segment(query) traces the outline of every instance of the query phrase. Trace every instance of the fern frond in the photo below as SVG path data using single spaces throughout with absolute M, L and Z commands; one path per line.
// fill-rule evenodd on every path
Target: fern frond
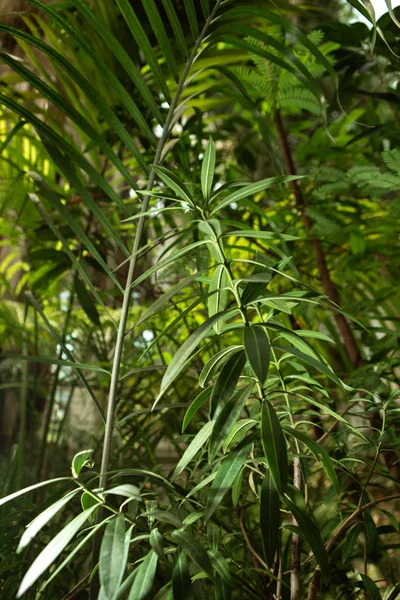
M 299 86 L 294 86 L 296 87 L 282 88 L 278 91 L 277 102 L 277 108 L 284 108 L 294 110 L 306 110 L 320 116 L 321 112 L 321 106 L 313 94 L 308 90 Z
M 264 97 L 270 97 L 273 92 L 273 85 L 272 81 L 264 76 L 257 70 L 248 67 L 242 66 L 234 67 L 231 69 L 234 73 L 244 84 L 252 87 L 254 91 L 258 92 L 258 94 Z
M 390 170 L 395 172 L 396 174 L 400 176 L 400 150 L 396 149 L 385 151 L 381 153 L 382 158 L 386 165 Z

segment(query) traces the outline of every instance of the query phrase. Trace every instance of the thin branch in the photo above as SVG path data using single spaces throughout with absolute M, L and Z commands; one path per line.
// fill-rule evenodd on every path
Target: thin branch
M 301 547 L 301 540 L 299 535 L 293 533 L 291 543 L 291 576 L 290 599 L 293 600 L 300 600 L 301 593 L 300 578 Z M 302 483 L 300 460 L 299 456 L 294 456 L 294 475 L 293 482 L 295 487 L 301 491 Z M 292 520 L 293 525 L 297 526 L 299 524 L 293 515 Z

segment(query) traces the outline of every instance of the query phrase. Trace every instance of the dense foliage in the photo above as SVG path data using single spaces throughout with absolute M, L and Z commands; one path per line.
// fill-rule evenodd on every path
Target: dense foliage
M 26 9 L 0 23 L 2 72 L 0 137 L 1 413 L 1 505 L 0 578 L 1 598 L 133 600 L 259 598 L 280 600 L 361 598 L 395 600 L 399 592 L 399 360 L 400 176 L 398 58 L 400 51 L 400 25 L 393 9 L 376 22 L 370 2 L 312 3 L 224 0 L 70 0 L 54 3 L 26 0 Z

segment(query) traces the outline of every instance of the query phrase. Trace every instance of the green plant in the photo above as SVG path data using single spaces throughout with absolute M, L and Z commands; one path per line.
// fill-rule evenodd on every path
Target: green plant
M 290 3 L 277 10 L 263 2 L 142 0 L 134 5 L 126 0 L 45 4 L 37 0 L 27 2 L 40 12 L 22 16 L 24 27 L 0 24 L 0 30 L 15 40 L 23 62 L 4 49 L 0 55 L 7 68 L 3 95 L 2 182 L 4 186 L 2 234 L 14 251 L 2 260 L 3 290 L 26 303 L 25 316 L 15 315 L 3 351 L 4 367 L 22 363 L 20 460 L 14 460 L 4 490 L 2 523 L 12 525 L 12 540 L 21 532 L 21 515 L 35 517 L 21 537 L 15 560 L 7 534 L 2 543 L 3 597 L 71 598 L 90 590 L 90 598 L 306 598 L 393 597 L 396 592 L 397 511 L 398 338 L 397 225 L 398 152 L 393 145 L 398 124 L 382 143 L 377 135 L 391 118 L 398 92 L 383 101 L 375 90 L 378 80 L 392 90 L 396 76 L 393 56 L 399 36 L 393 21 L 375 42 L 376 60 L 365 73 L 369 29 L 329 21 L 306 33 L 293 24 L 310 13 Z M 72 477 L 64 477 L 69 456 L 67 420 L 76 389 L 92 401 L 100 419 L 72 460 Z M 43 432 L 27 431 L 27 417 L 40 411 L 28 402 L 30 388 L 39 397 L 39 377 L 47 400 Z M 27 367 L 38 362 L 49 366 L 49 373 L 38 376 Z M 373 128 L 373 147 L 368 144 L 362 118 Z M 1 322 L 5 331 L 11 312 L 6 299 Z M 160 465 L 166 443 L 173 464 Z M 341 285 L 344 280 L 352 283 L 353 295 Z M 33 484 L 20 490 L 19 479 Z M 28 463 L 26 447 L 35 459 Z M 105 434 L 97 432 L 103 419 Z

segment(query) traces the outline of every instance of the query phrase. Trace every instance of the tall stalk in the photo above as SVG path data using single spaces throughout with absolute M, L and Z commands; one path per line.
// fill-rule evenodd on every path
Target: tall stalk
M 115 349 L 108 399 L 105 430 L 100 473 L 100 487 L 104 489 L 107 487 L 107 475 L 109 468 L 117 393 L 126 329 L 133 283 L 138 257 L 139 248 L 146 218 L 145 214 L 148 209 L 150 197 L 146 195 L 143 201 L 138 222 L 125 286 Z M 158 143 L 148 181 L 145 191 L 151 191 L 155 181 L 156 167 L 160 165 L 163 150 L 167 142 L 177 106 L 190 70 L 195 61 L 199 49 L 217 12 L 222 0 L 217 0 L 216 4 L 208 17 L 188 59 L 169 108 L 162 135 Z M 98 557 L 101 537 L 100 529 L 94 541 L 93 559 L 96 565 Z M 90 597 L 94 600 L 98 587 L 97 578 L 93 578 Z

